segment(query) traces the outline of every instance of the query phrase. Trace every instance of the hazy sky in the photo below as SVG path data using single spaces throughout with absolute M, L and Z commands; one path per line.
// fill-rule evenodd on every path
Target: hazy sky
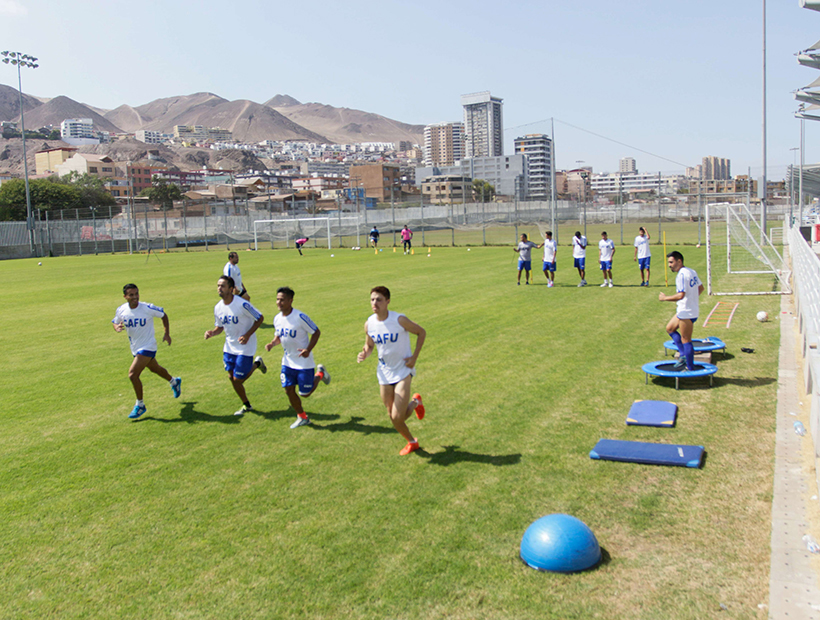
M 709 155 L 731 158 L 733 174 L 762 171 L 762 0 L 615 1 L 529 1 L 367 0 L 292 2 L 250 0 L 185 2 L 146 0 L 140 2 L 75 0 L 66 4 L 43 0 L 0 0 L 1 47 L 38 56 L 41 67 L 23 73 L 23 91 L 43 98 L 61 95 L 98 107 L 137 106 L 158 98 L 209 91 L 226 98 L 263 102 L 277 94 L 289 94 L 300 101 L 361 109 L 413 124 L 461 120 L 460 94 L 487 90 L 504 99 L 505 148 L 509 154 L 516 135 L 550 132 L 549 118 L 555 118 L 556 155 L 559 168 L 573 167 L 581 160 L 598 172 L 617 170 L 619 157 L 635 156 L 640 171 L 680 172 Z M 820 13 L 800 8 L 798 0 L 768 0 L 768 178 L 781 179 L 799 144 L 799 122 L 792 116 L 797 106 L 790 92 L 820 77 L 820 72 L 798 65 L 794 54 L 820 39 Z M 820 161 L 820 123 L 806 121 L 806 163 Z M 0 63 L 0 83 L 16 86 L 16 70 Z

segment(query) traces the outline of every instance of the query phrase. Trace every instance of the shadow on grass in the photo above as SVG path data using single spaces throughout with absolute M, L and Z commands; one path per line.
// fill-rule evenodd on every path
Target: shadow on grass
M 232 414 L 222 415 L 213 415 L 203 412 L 195 410 L 196 402 L 184 402 L 183 407 L 178 418 L 158 418 L 147 416 L 140 418 L 135 422 L 152 421 L 166 423 L 176 423 L 183 422 L 191 424 L 201 422 L 216 422 L 226 424 L 235 424 L 240 422 L 241 418 Z
M 743 387 L 761 387 L 765 385 L 769 385 L 776 382 L 777 378 L 767 377 L 741 378 L 723 377 L 715 376 L 714 381 L 715 387 L 719 387 L 722 385 L 737 385 Z
M 351 417 L 349 422 L 330 424 L 325 425 L 317 424 L 314 420 L 329 419 L 336 419 L 340 416 L 316 414 L 311 413 L 309 416 L 313 423 L 308 427 L 317 430 L 335 432 L 342 432 L 349 431 L 361 433 L 367 435 L 375 433 L 378 434 L 395 434 L 396 432 L 392 427 L 380 426 L 360 423 L 366 418 L 360 417 Z
M 451 446 L 443 446 L 444 450 L 443 452 L 430 453 L 423 449 L 419 449 L 416 454 L 423 458 L 427 458 L 431 464 L 443 466 L 447 466 L 458 463 L 467 462 L 486 464 L 496 466 L 515 465 L 519 463 L 521 459 L 521 454 L 497 455 L 478 454 L 460 450 L 456 444 Z

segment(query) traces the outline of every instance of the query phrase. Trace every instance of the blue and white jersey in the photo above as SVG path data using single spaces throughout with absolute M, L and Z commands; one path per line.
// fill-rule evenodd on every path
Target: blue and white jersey
M 408 368 L 405 364 L 405 359 L 412 356 L 409 333 L 399 323 L 399 317 L 405 315 L 389 310 L 388 317 L 383 321 L 379 321 L 376 314 L 371 315 L 367 321 L 367 333 L 376 345 L 378 356 L 377 377 L 380 384 L 385 385 L 395 384 L 409 375 L 415 376 L 415 368 Z
M 599 242 L 600 261 L 611 261 L 615 248 L 614 241 L 610 239 L 605 240 L 601 239 Z
M 312 351 L 308 357 L 300 357 L 298 349 L 307 349 L 311 337 L 318 329 L 309 316 L 293 307 L 290 314 L 285 316 L 280 312 L 275 317 L 273 323 L 275 330 L 275 335 L 279 337 L 284 350 L 281 365 L 296 369 L 310 369 L 315 368 L 315 364 Z
M 227 276 L 232 278 L 236 289 L 241 292 L 244 292 L 242 281 L 241 273 L 238 265 L 234 265 L 229 261 L 225 266 L 223 270 L 223 275 Z
M 637 249 L 637 254 L 636 258 L 640 259 L 647 258 L 651 256 L 649 241 L 648 237 L 639 235 L 635 237 L 634 245 Z
M 699 289 L 701 282 L 697 274 L 693 269 L 686 267 L 681 267 L 676 278 L 676 289 L 678 293 L 682 292 L 686 293 L 682 299 L 677 301 L 677 310 L 676 314 L 678 318 L 693 319 L 698 318 L 699 314 Z
M 141 350 L 157 352 L 157 342 L 155 336 L 153 318 L 162 318 L 165 314 L 163 308 L 155 306 L 149 303 L 139 302 L 137 308 L 132 309 L 128 303 L 124 304 L 117 308 L 112 324 L 123 323 L 130 342 L 131 353 L 135 355 Z
M 525 261 L 531 261 L 531 252 L 532 248 L 536 248 L 538 245 L 530 241 L 523 242 L 519 242 L 517 246 L 519 253 L 520 260 Z
M 226 305 L 221 299 L 214 308 L 215 322 L 215 327 L 222 327 L 226 336 L 223 351 L 233 355 L 255 356 L 257 344 L 256 332 L 250 337 L 247 344 L 243 345 L 238 342 L 239 338 L 249 331 L 252 326 L 262 315 L 256 308 L 247 301 L 235 295 L 231 303 Z
M 586 253 L 587 239 L 583 234 L 580 238 L 573 236 L 572 240 L 573 248 L 573 258 L 585 258 Z
M 557 244 L 554 240 L 546 239 L 543 246 L 544 254 L 543 261 L 549 263 L 555 262 L 555 258 L 557 250 Z

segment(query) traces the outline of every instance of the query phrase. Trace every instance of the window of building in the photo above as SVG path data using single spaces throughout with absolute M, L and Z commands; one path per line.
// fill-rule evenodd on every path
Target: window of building
M 97 167 L 89 167 L 89 172 L 92 173 L 97 173 L 98 171 Z

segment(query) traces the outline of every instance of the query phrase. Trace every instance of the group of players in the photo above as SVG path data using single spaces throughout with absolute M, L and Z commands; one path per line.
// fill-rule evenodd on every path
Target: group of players
M 519 253 L 517 285 L 520 285 L 522 271 L 525 272 L 525 284 L 530 284 L 531 260 L 531 250 L 544 248 L 543 269 L 549 287 L 553 287 L 556 268 L 557 242 L 553 239 L 551 231 L 547 231 L 543 242 L 539 244 L 529 241 L 526 234 L 522 234 L 519 243 L 512 249 Z M 640 227 L 634 242 L 634 261 L 638 262 L 641 275 L 641 286 L 649 286 L 651 255 L 649 234 L 644 227 Z M 612 264 L 616 247 L 614 243 L 608 236 L 606 232 L 602 232 L 599 244 L 599 264 L 605 278 L 600 287 L 613 287 L 612 272 Z M 585 265 L 587 238 L 577 230 L 572 240 L 574 267 L 578 270 L 580 280 L 578 287 L 587 286 Z
M 426 331 L 403 314 L 389 310 L 390 292 L 384 285 L 370 290 L 370 302 L 373 313 L 365 323 L 365 342 L 356 362 L 362 363 L 376 349 L 378 356 L 377 375 L 381 397 L 393 425 L 407 442 L 399 454 L 406 455 L 419 449 L 419 443 L 405 423 L 414 412 L 420 420 L 426 414 L 420 393 L 412 393 L 411 384 L 417 361 L 426 337 Z M 250 303 L 250 296 L 243 284 L 236 252 L 231 252 L 222 276 L 217 280 L 217 293 L 220 299 L 214 308 L 214 328 L 204 332 L 205 341 L 224 332 L 223 363 L 233 389 L 243 404 L 234 416 L 242 416 L 253 410 L 244 384 L 258 368 L 264 375 L 268 369 L 262 357 L 256 355 L 257 343 L 256 333 L 264 320 L 263 314 Z M 307 314 L 293 307 L 294 291 L 286 285 L 277 289 L 276 304 L 279 311 L 273 320 L 274 338 L 264 347 L 268 351 L 281 344 L 283 348 L 280 379 L 291 406 L 297 414 L 291 430 L 311 423 L 301 400 L 312 395 L 320 383 L 329 384 L 332 377 L 322 364 L 315 365 L 313 352 L 322 333 Z M 139 290 L 135 284 L 126 284 L 122 290 L 126 303 L 118 307 L 112 322 L 116 332 L 127 331 L 133 360 L 128 373 L 137 401 L 128 418 L 137 419 L 146 414 L 141 373 L 146 368 L 168 381 L 175 399 L 181 395 L 181 377 L 173 377 L 156 360 L 157 348 L 153 319 L 160 318 L 164 328 L 163 341 L 171 345 L 170 321 L 163 308 L 140 301 Z M 410 333 L 416 336 L 415 348 L 411 352 Z

